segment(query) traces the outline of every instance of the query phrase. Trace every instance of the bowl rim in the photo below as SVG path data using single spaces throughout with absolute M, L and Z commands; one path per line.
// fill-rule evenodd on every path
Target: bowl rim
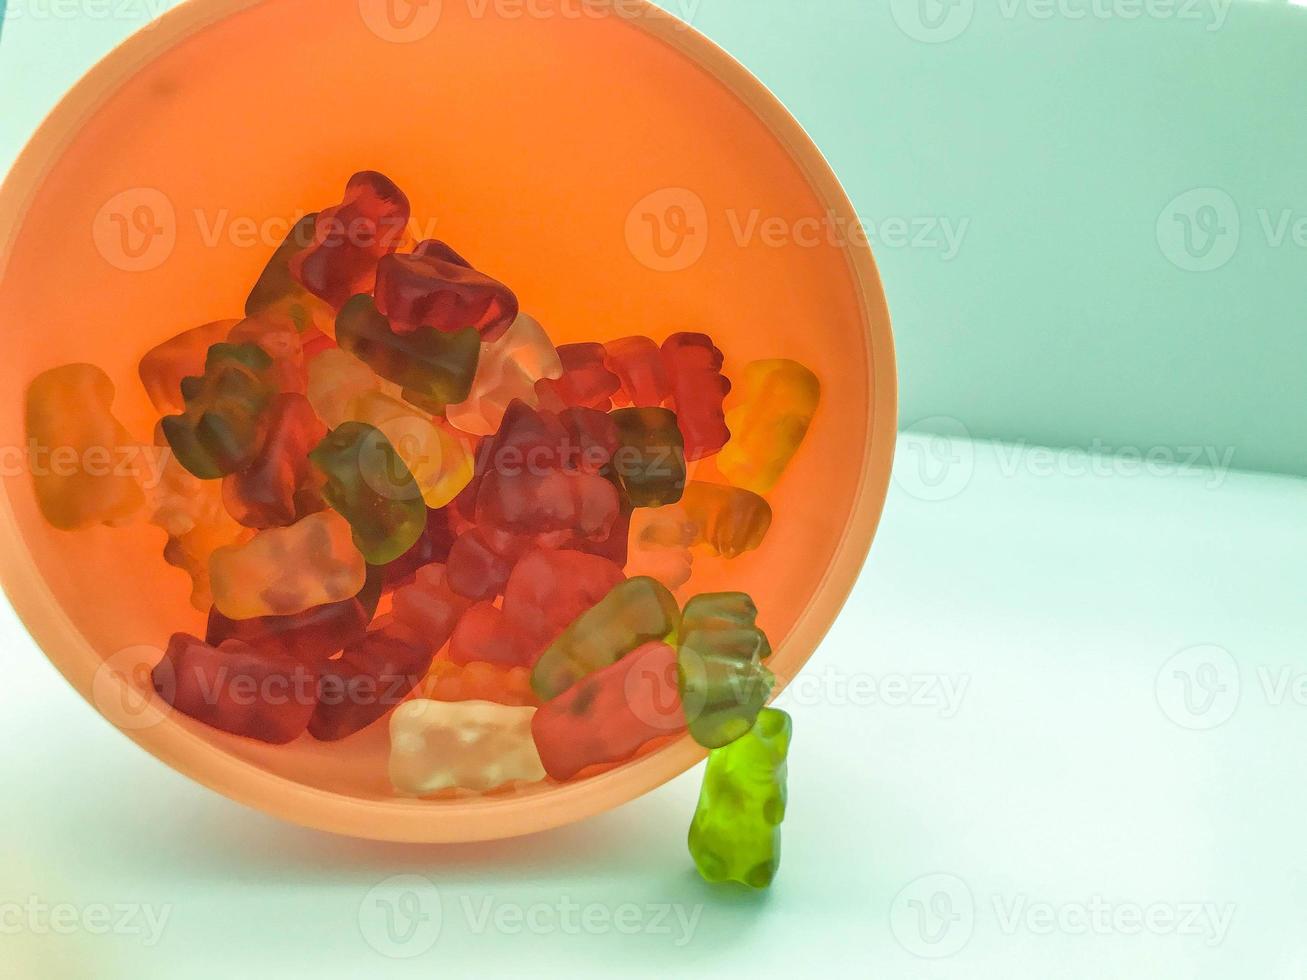
M 420 843 L 456 843 L 508 838 L 556 828 L 628 803 L 689 770 L 707 755 L 688 735 L 597 776 L 519 797 L 487 797 L 438 801 L 408 800 L 372 800 L 324 790 L 273 773 L 213 745 L 194 730 L 165 718 L 162 723 L 140 728 L 114 726 L 166 765 L 224 796 L 297 825 L 360 838 Z M 867 421 L 868 445 L 849 520 L 813 598 L 794 625 L 784 645 L 800 667 L 809 660 L 847 600 L 869 552 L 887 495 L 897 431 L 897 375 L 889 313 L 870 246 L 849 240 L 840 246 L 857 292 L 863 324 L 866 369 L 872 385 Z M 186 0 L 126 38 L 92 67 L 50 111 L 0 184 L 0 282 L 26 215 L 43 180 L 88 119 L 143 65 L 212 24 L 274 0 Z M 699 31 L 647 0 L 608 0 L 619 3 L 629 24 L 676 50 L 723 85 L 763 123 L 790 155 L 819 199 L 838 218 L 856 223 L 854 208 L 824 156 L 798 122 L 760 80 Z M 99 712 L 92 688 L 104 661 L 79 632 L 38 574 L 5 489 L 0 494 L 0 584 L 35 642 L 73 688 Z M 773 699 L 792 677 L 779 678 Z

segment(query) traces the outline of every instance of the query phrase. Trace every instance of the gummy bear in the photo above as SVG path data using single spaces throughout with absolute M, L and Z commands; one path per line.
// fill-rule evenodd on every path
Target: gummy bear
M 688 483 L 681 502 L 683 509 L 696 528 L 695 543 L 707 545 L 716 554 L 729 559 L 759 547 L 771 525 L 772 511 L 766 500 L 750 491 L 732 487 L 693 481 Z
M 491 343 L 483 342 L 471 391 L 466 401 L 446 407 L 446 416 L 451 425 L 464 432 L 475 435 L 491 435 L 499 429 L 508 405 L 517 398 L 533 406 L 538 403 L 535 386 L 539 380 L 559 378 L 562 373 L 562 363 L 550 339 L 537 321 L 526 314 L 520 313 L 504 336 Z
M 204 376 L 184 378 L 180 388 L 187 407 L 182 414 L 165 417 L 162 421 L 163 432 L 179 460 L 193 474 L 203 479 L 213 479 L 241 470 L 252 463 L 260 450 L 266 431 L 264 410 L 277 392 L 272 359 L 256 344 L 235 345 L 222 343 L 210 348 L 206 358 Z
M 289 273 L 310 292 L 339 310 L 353 295 L 372 292 L 377 275 L 378 261 L 397 248 L 403 238 L 411 214 L 408 199 L 394 183 L 379 173 L 364 171 L 349 178 L 342 204 L 321 211 L 316 220 L 313 245 L 287 258 Z
M 292 526 L 260 531 L 246 543 L 217 549 L 210 558 L 210 573 L 215 605 L 223 615 L 233 619 L 248 619 L 271 615 L 290 615 L 358 595 L 365 583 L 366 563 L 353 542 L 353 533 L 347 521 L 333 511 L 325 511 L 302 519 Z
M 568 407 L 584 407 L 607 413 L 612 407 L 612 396 L 620 389 L 621 381 L 605 364 L 606 353 L 602 344 L 590 342 L 564 345 L 557 349 L 563 371 L 556 380 L 542 380 L 535 385 L 541 406 L 556 412 Z
M 291 656 L 256 650 L 237 640 L 228 640 L 216 648 L 182 632 L 172 636 L 163 659 L 153 670 L 153 684 L 162 699 L 177 710 L 210 726 L 233 734 L 273 744 L 288 744 L 304 732 L 316 701 L 316 673 Z
M 474 469 L 472 450 L 465 440 L 438 420 L 434 420 L 406 403 L 377 390 L 356 397 L 349 410 L 351 419 L 371 425 L 381 432 L 393 447 L 413 477 L 427 506 L 434 509 L 444 508 L 465 488 L 472 478 Z
M 483 662 L 476 662 L 460 665 L 445 657 L 437 657 L 419 689 L 419 696 L 433 700 L 450 701 L 482 700 L 513 706 L 536 705 L 537 699 L 530 686 L 530 669 L 522 666 L 509 667 Z
M 223 479 L 223 498 L 231 515 L 243 525 L 259 529 L 289 525 L 326 507 L 321 494 L 322 476 L 310 463 L 307 453 L 326 436 L 326 429 L 303 394 L 287 393 L 276 396 L 268 410 L 268 433 L 257 458 L 246 468 Z
M 347 422 L 333 430 L 309 453 L 309 457 L 326 478 L 323 496 L 333 509 L 348 520 L 354 531 L 354 543 L 370 564 L 385 564 L 401 556 L 416 543 L 425 528 L 426 508 L 412 475 L 384 435 L 372 426 L 357 422 Z
M 744 370 L 745 402 L 727 413 L 726 420 L 732 435 L 716 462 L 721 472 L 733 485 L 765 495 L 773 488 L 803 441 L 817 409 L 820 398 L 820 383 L 814 374 L 801 364 L 790 360 L 764 360 L 749 363 Z
M 439 564 L 431 564 L 418 569 L 412 582 L 399 588 L 394 594 L 392 612 L 394 620 L 422 638 L 432 653 L 439 652 L 448 642 L 459 620 L 472 602 L 451 590 L 447 580 L 445 567 Z
M 678 662 L 680 690 L 690 731 L 698 743 L 708 748 L 722 747 L 749 732 L 774 685 L 774 676 L 761 664 L 772 652 L 766 635 L 756 626 L 757 609 L 750 597 L 742 592 L 698 595 L 685 605 L 682 616 Z
M 399 333 L 411 333 L 422 326 L 449 333 L 471 328 L 477 331 L 485 342 L 493 341 L 503 335 L 518 315 L 518 299 L 508 287 L 464 263 L 450 261 L 448 247 L 436 240 L 420 243 L 412 254 L 393 253 L 382 258 L 377 267 L 375 296 L 377 309 L 389 319 L 392 329 Z
M 672 390 L 672 401 L 684 439 L 686 460 L 694 461 L 716 453 L 731 437 L 724 418 L 723 401 L 731 389 L 731 382 L 721 374 L 723 355 L 707 335 L 696 333 L 677 333 L 668 337 L 662 347 L 662 356 Z
M 162 413 L 184 412 L 185 404 L 181 391 L 181 384 L 186 377 L 200 375 L 203 371 L 208 351 L 214 345 L 225 341 L 239 320 L 220 320 L 191 329 L 169 339 L 154 347 L 143 356 L 138 367 L 139 376 L 154 407 Z
M 308 332 L 310 328 L 328 334 L 333 328 L 335 312 L 333 308 L 303 287 L 292 275 L 290 269 L 291 259 L 314 243 L 318 213 L 310 213 L 301 218 L 290 230 L 286 238 L 273 254 L 246 301 L 245 310 L 247 318 L 271 311 L 286 315 L 300 332 Z
M 321 741 L 335 741 L 352 735 L 373 724 L 406 699 L 427 674 L 434 656 L 428 640 L 399 622 L 393 620 L 374 627 L 360 640 L 346 647 L 340 658 L 329 661 L 323 666 L 319 679 L 317 708 L 309 722 L 309 734 Z
M 239 640 L 261 654 L 273 654 L 292 658 L 301 663 L 314 666 L 362 638 L 375 610 L 375 602 L 370 609 L 360 595 L 287 616 L 269 616 L 240 620 L 229 619 L 215 608 L 210 611 L 205 642 L 216 647 L 229 640 Z
M 600 447 L 599 457 L 586 448 L 586 433 L 574 423 L 570 429 L 557 414 L 536 411 L 520 400 L 510 404 L 499 432 L 483 453 L 475 500 L 475 521 L 518 535 L 565 533 L 594 541 L 607 540 L 620 511 L 619 492 L 599 471 L 611 463 L 610 455 Z
M 479 601 L 492 599 L 503 592 L 515 564 L 526 545 L 522 539 L 487 527 L 474 527 L 460 535 L 454 542 L 449 554 L 447 573 L 450 586 L 459 594 L 471 600 Z
M 152 491 L 150 522 L 162 528 L 170 537 L 162 555 L 168 563 L 185 571 L 192 579 L 191 604 L 198 609 L 206 612 L 212 604 L 209 570 L 210 556 L 220 547 L 244 543 L 252 537 L 254 532 L 238 523 L 225 508 L 221 482 L 202 480 L 187 471 L 170 451 L 164 449 L 159 481 Z M 165 444 L 160 430 L 156 440 Z
M 272 373 L 280 391 L 304 393 L 305 389 L 305 361 L 300 333 L 288 315 L 281 315 L 275 311 L 267 311 L 241 321 L 233 327 L 227 339 L 230 344 L 255 344 L 272 359 Z
M 696 527 L 679 505 L 661 508 L 638 510 L 632 517 L 629 534 L 630 540 L 629 558 L 626 563 L 627 574 L 632 577 L 643 576 L 654 578 L 674 592 L 690 580 L 693 570 L 693 554 L 690 549 L 697 537 Z
M 588 675 L 536 711 L 531 730 L 546 772 L 555 779 L 568 780 L 590 765 L 618 763 L 628 760 L 647 742 L 683 729 L 685 725 L 676 683 L 676 653 L 669 645 L 651 641 L 611 665 Z
M 146 505 L 139 477 L 140 447 L 110 412 L 115 392 L 111 380 L 103 371 L 89 364 L 70 364 L 41 373 L 30 384 L 26 398 L 26 427 L 30 466 L 36 499 L 44 516 L 56 529 L 71 530 L 102 524 L 120 525 L 132 520 Z
M 480 661 L 508 666 L 531 666 L 539 656 L 575 619 L 600 601 L 625 578 L 620 567 L 606 559 L 573 551 L 535 550 L 522 557 L 513 568 L 505 587 L 502 610 L 485 601 L 473 607 L 461 619 L 451 641 L 450 658 L 457 665 Z
M 538 782 L 546 776 L 530 733 L 534 707 L 511 707 L 484 701 L 445 702 L 432 700 L 413 700 L 399 707 L 390 718 L 391 751 L 388 771 L 393 785 L 401 794 L 421 797 L 455 788 L 487 793 L 514 782 Z
M 348 300 L 336 319 L 336 338 L 341 347 L 364 362 L 378 375 L 400 386 L 404 391 L 404 398 L 436 414 L 447 405 L 465 401 L 470 392 L 480 352 L 480 337 L 473 328 L 448 333 L 431 327 L 420 327 L 406 334 L 394 333 L 389 320 L 379 312 L 370 296 L 360 295 Z
M 544 652 L 533 669 L 532 687 L 544 701 L 556 697 L 585 676 L 618 661 L 632 650 L 650 641 L 665 641 L 676 633 L 679 620 L 679 606 L 666 588 L 651 578 L 634 578 L 619 584 L 599 603 L 579 616 Z
M 787 805 L 787 757 L 792 734 L 792 722 L 785 712 L 775 709 L 764 709 L 750 732 L 730 745 L 710 752 L 699 802 L 689 831 L 688 846 L 702 877 L 711 882 L 732 880 L 754 888 L 766 888 L 773 880 L 780 864 L 781 825 Z
M 355 356 L 337 347 L 323 351 L 309 362 L 307 369 L 306 395 L 319 418 L 331 429 L 351 420 L 351 408 L 359 397 L 380 390 L 380 380 L 370 368 Z
M 633 336 L 605 343 L 606 365 L 619 379 L 620 387 L 613 397 L 614 404 L 641 407 L 660 407 L 670 398 L 671 389 L 658 344 L 646 336 Z
M 674 413 L 664 408 L 628 408 L 615 411 L 611 416 L 620 435 L 620 446 L 615 457 L 616 470 L 634 507 L 643 508 L 673 504 L 680 500 L 686 484 L 686 468 L 683 439 Z

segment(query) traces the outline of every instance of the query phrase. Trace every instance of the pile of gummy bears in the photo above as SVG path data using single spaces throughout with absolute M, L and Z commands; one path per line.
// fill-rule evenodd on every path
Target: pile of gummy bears
M 410 218 L 408 199 L 389 178 L 366 171 L 350 179 L 342 203 L 297 222 L 252 289 L 243 319 L 213 322 L 173 337 L 143 355 L 139 375 L 161 417 L 154 442 L 163 458 L 157 487 L 118 473 L 33 474 L 45 518 L 61 529 L 123 524 L 142 512 L 168 535 L 164 558 L 191 576 L 193 605 L 209 615 L 204 639 L 177 632 L 153 673 L 154 690 L 172 708 L 218 730 L 269 743 L 341 740 L 389 718 L 391 782 L 398 794 L 419 797 L 492 792 L 543 781 L 585 779 L 686 732 L 713 752 L 689 842 L 704 876 L 765 886 L 776 871 L 790 721 L 765 705 L 774 679 L 763 663 L 772 652 L 751 599 L 740 592 L 675 598 L 690 579 L 695 551 L 730 559 L 760 546 L 773 520 L 766 498 L 802 442 L 819 403 L 820 385 L 810 370 L 790 360 L 757 361 L 744 367 L 742 397 L 728 414 L 723 353 L 702 333 L 556 346 L 509 289 L 436 240 L 402 251 Z M 41 374 L 27 392 L 28 437 L 40 444 L 119 445 L 130 438 L 110 413 L 114 387 L 102 370 L 74 363 Z M 712 456 L 726 484 L 690 481 L 686 464 Z

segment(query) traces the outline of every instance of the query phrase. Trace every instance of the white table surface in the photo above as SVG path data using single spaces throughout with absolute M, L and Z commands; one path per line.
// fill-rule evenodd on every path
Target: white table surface
M 683 844 L 698 789 L 698 770 L 615 812 L 559 831 L 492 845 L 424 847 L 359 842 L 288 826 L 197 787 L 143 753 L 83 704 L 42 657 L 6 607 L 0 627 L 1 838 L 7 848 L 0 884 L 0 975 L 30 976 L 309 976 L 514 974 L 797 974 L 827 963 L 879 977 L 1299 977 L 1307 975 L 1307 858 L 1303 835 L 1307 694 L 1302 585 L 1307 579 L 1307 484 L 1287 479 L 1191 470 L 1149 475 L 1127 460 L 1092 465 L 1077 456 L 908 436 L 874 555 L 844 615 L 783 703 L 796 718 L 783 868 L 772 892 L 756 896 L 699 882 Z M 402 874 L 423 876 L 436 888 L 409 943 L 390 944 L 376 916 Z

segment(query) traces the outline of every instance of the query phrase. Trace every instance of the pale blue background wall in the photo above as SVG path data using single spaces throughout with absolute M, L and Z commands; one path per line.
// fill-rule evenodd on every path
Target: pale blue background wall
M 1143 450 L 1203 446 L 1241 466 L 1307 474 L 1307 112 L 1307 9 L 1282 0 L 733 0 L 661 0 L 752 68 L 790 107 L 830 158 L 872 233 L 895 320 L 901 362 L 903 424 L 1041 444 Z M 95 58 L 170 2 L 166 0 L 12 0 L 0 48 L 0 166 L 6 165 L 54 101 Z M 914 230 L 904 241 L 897 218 Z

